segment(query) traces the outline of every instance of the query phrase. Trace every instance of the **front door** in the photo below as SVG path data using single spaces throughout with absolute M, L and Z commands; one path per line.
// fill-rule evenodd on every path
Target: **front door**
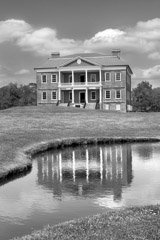
M 79 95 L 79 99 L 80 103 L 85 103 L 85 92 L 80 92 Z

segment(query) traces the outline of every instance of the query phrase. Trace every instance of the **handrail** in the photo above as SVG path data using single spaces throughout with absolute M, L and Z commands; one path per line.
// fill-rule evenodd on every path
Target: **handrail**
M 71 103 L 71 101 L 69 101 L 67 105 L 67 107 L 69 107 Z
M 56 104 L 56 106 L 59 106 L 60 102 L 62 101 L 60 100 L 58 100 Z
M 100 109 L 99 98 L 96 102 L 95 109 Z

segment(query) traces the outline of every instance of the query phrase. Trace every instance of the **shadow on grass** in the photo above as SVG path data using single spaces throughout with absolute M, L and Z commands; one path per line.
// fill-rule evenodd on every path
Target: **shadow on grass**
M 6 176 L 4 178 L 0 178 L 0 188 L 3 184 L 4 185 L 14 180 L 16 180 L 20 178 L 24 177 L 30 173 L 32 169 L 32 165 L 29 165 L 31 166 L 27 166 L 25 169 L 21 170 L 18 170 L 11 172 Z

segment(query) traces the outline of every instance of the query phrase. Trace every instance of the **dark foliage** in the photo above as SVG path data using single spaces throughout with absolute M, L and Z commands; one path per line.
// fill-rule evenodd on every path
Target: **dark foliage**
M 149 82 L 143 81 L 142 82 L 138 84 L 136 88 L 133 89 L 132 94 L 132 101 L 133 111 L 146 111 L 144 112 L 151 111 L 160 111 L 160 88 L 158 88 L 152 89 L 152 85 Z
M 17 86 L 17 84 L 10 83 L 10 84 L 1 88 L 0 89 L 0 110 L 16 106 L 17 106 L 36 105 L 37 99 L 37 90 L 36 92 L 37 87 L 35 83 L 31 83 L 28 85 L 20 85 L 20 87 Z

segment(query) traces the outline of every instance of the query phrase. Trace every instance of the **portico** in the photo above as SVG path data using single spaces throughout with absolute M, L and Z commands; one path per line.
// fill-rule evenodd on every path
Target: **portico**
M 58 87 L 59 94 L 59 99 L 62 103 L 66 103 L 69 101 L 73 103 L 71 104 L 78 103 L 83 103 L 96 102 L 98 99 L 101 104 L 102 98 L 102 83 L 101 68 L 93 67 L 89 67 L 84 69 L 75 68 L 71 70 L 71 68 L 67 69 L 68 68 L 60 68 L 59 71 L 59 82 Z

